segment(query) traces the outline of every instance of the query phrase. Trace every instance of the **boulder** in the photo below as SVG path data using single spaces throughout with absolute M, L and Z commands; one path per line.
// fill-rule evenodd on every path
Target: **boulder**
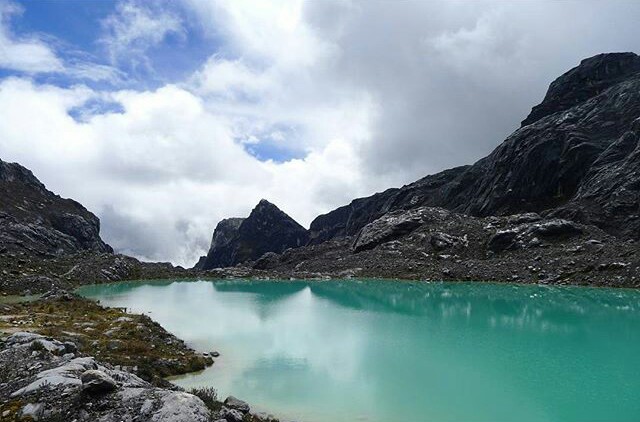
M 410 233 L 422 225 L 435 219 L 443 219 L 450 213 L 440 209 L 425 207 L 410 210 L 399 210 L 390 212 L 363 227 L 358 234 L 353 243 L 352 247 L 355 252 L 371 249 L 380 244 L 388 242 Z
M 85 391 L 91 394 L 105 394 L 114 391 L 117 387 L 115 380 L 101 370 L 88 370 L 81 374 L 81 379 L 84 391 Z
M 233 396 L 228 396 L 224 401 L 225 406 L 229 407 L 229 408 L 238 410 L 242 412 L 243 413 L 248 413 L 250 410 L 250 406 L 245 402 Z
M 518 234 L 517 230 L 512 229 L 510 230 L 501 230 L 496 232 L 489 240 L 487 245 L 488 249 L 494 252 L 498 252 L 506 250 L 513 247 L 516 238 Z
M 441 251 L 449 248 L 461 245 L 465 246 L 469 244 L 468 243 L 466 236 L 462 237 L 454 236 L 444 233 L 440 232 L 436 232 L 431 235 L 429 242 L 433 249 L 437 251 Z
M 158 410 L 154 412 L 150 420 L 152 422 L 206 422 L 210 421 L 210 414 L 209 410 L 201 399 L 191 394 L 182 392 L 166 391 L 161 396 L 162 405 Z
M 37 421 L 42 419 L 44 413 L 45 407 L 43 403 L 27 403 L 21 410 L 20 415 L 22 419 Z
M 218 413 L 218 417 L 228 422 L 242 422 L 244 418 L 244 414 L 240 411 L 235 409 L 231 409 L 227 407 L 223 407 Z
M 554 219 L 545 222 L 528 226 L 524 229 L 526 234 L 543 238 L 569 238 L 580 234 L 583 232 L 582 228 L 573 222 L 561 219 Z
M 487 245 L 488 249 L 494 252 L 498 252 L 510 249 L 533 247 L 537 247 L 542 245 L 541 240 L 552 241 L 558 241 L 568 239 L 579 235 L 583 233 L 582 227 L 573 222 L 562 219 L 552 219 L 539 222 L 529 223 L 525 223 L 512 228 L 497 231 L 489 240 Z

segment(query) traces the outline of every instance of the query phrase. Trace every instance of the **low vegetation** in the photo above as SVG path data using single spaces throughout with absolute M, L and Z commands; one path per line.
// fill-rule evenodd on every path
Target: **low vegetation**
M 101 307 L 97 302 L 70 295 L 64 297 L 12 304 L 0 305 L 0 330 L 6 333 L 21 331 L 31 331 L 62 340 L 74 342 L 80 354 L 94 356 L 102 361 L 131 370 L 142 378 L 157 385 L 165 385 L 164 377 L 201 370 L 212 364 L 213 360 L 194 351 L 185 345 L 183 341 L 175 337 L 146 315 L 127 314 L 123 309 Z

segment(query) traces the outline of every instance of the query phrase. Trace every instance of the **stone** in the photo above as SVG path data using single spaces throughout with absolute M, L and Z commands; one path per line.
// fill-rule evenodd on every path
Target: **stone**
M 149 422 L 207 422 L 210 420 L 209 415 L 209 410 L 201 399 L 191 394 L 180 392 L 169 391 L 171 392 L 164 392 L 161 399 L 163 405 L 154 413 Z
M 45 339 L 45 337 L 39 334 L 28 332 L 16 332 L 8 337 L 5 342 L 10 345 L 25 344 L 33 342 L 34 340 L 38 340 Z
M 561 237 L 563 238 L 572 237 L 580 234 L 583 232 L 582 228 L 573 222 L 561 219 L 553 219 L 553 220 L 531 225 L 526 230 L 527 234 L 538 236 L 544 238 L 557 238 Z
M 233 396 L 228 396 L 224 401 L 225 406 L 229 407 L 229 408 L 238 410 L 242 412 L 243 413 L 248 413 L 250 410 L 250 406 L 245 402 Z
M 445 233 L 437 232 L 432 234 L 429 242 L 433 249 L 437 251 L 441 251 L 449 248 L 461 245 L 466 246 L 468 243 L 466 236 L 464 237 L 453 236 Z
M 444 210 L 426 207 L 422 207 L 411 210 L 399 210 L 390 212 L 368 224 L 360 230 L 353 243 L 352 247 L 355 252 L 371 249 L 379 245 L 393 240 L 410 233 L 422 225 L 439 218 L 443 218 L 450 213 Z
M 512 247 L 516 238 L 518 235 L 518 231 L 511 229 L 509 230 L 502 230 L 498 231 L 489 239 L 488 244 L 488 249 L 494 252 L 498 252 L 506 250 Z
M 226 407 L 222 407 L 217 416 L 228 422 L 242 422 L 244 418 L 244 414 L 240 411 L 235 409 L 231 409 Z
M 101 370 L 87 370 L 81 375 L 81 379 L 84 391 L 85 391 L 91 394 L 103 394 L 111 392 L 118 388 L 115 380 Z

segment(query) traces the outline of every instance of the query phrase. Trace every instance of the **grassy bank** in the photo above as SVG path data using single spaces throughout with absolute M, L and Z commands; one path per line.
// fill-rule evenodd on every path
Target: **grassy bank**
M 164 377 L 201 370 L 212 364 L 213 360 L 194 351 L 185 345 L 183 341 L 169 333 L 146 315 L 127 314 L 123 309 L 106 308 L 93 301 L 71 295 L 63 295 L 60 297 L 15 303 L 0 304 L 0 331 L 8 334 L 18 331 L 32 331 L 64 341 L 71 341 L 76 345 L 80 354 L 94 356 L 98 359 L 134 372 L 142 378 L 157 385 L 165 385 Z

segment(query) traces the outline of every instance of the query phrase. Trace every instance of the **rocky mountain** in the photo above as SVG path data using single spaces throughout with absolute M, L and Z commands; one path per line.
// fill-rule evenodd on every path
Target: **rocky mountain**
M 26 252 L 30 255 L 45 257 L 62 256 L 83 251 L 104 252 L 112 252 L 111 247 L 101 240 L 99 233 L 100 223 L 98 218 L 78 203 L 70 199 L 64 199 L 51 192 L 27 169 L 16 163 L 8 163 L 0 160 L 0 252 Z
M 202 270 L 233 266 L 239 263 L 260 258 L 265 252 L 280 253 L 287 249 L 306 245 L 308 241 L 308 235 L 307 230 L 273 204 L 263 199 L 258 204 L 247 218 L 233 218 L 222 220 L 214 230 L 210 249 L 206 257 L 202 257 L 195 268 Z
M 311 244 L 317 244 L 336 237 L 356 235 L 362 228 L 390 211 L 411 209 L 425 206 L 440 207 L 460 213 L 476 216 L 505 215 L 527 212 L 537 212 L 543 215 L 563 217 L 585 224 L 593 224 L 615 235 L 635 239 L 640 238 L 640 149 L 637 144 L 640 133 L 640 57 L 633 53 L 602 54 L 586 59 L 552 83 L 541 104 L 535 106 L 522 125 L 489 155 L 472 165 L 459 167 L 426 177 L 399 189 L 391 189 L 353 202 L 315 219 L 310 226 Z

